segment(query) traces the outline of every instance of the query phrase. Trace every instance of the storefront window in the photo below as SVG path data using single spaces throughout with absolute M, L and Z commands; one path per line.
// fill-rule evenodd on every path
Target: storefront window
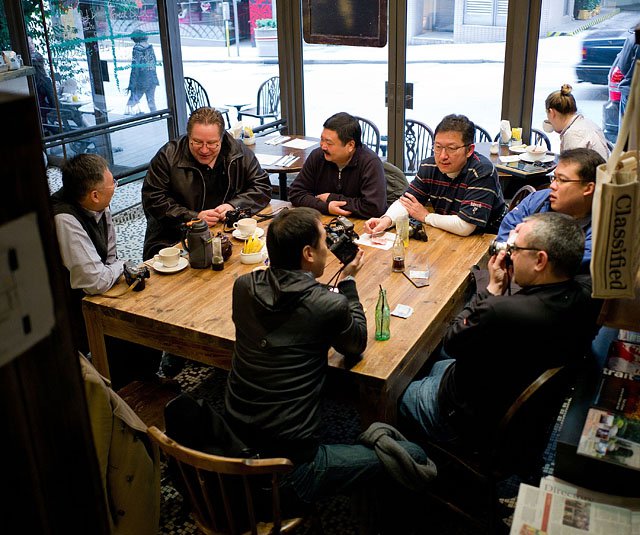
M 159 112 L 166 111 L 167 104 L 163 72 L 164 59 L 160 45 L 156 6 L 133 0 L 54 0 L 44 1 L 24 0 L 23 7 L 32 65 L 37 69 L 35 78 L 44 140 L 51 161 L 81 152 L 94 152 L 103 155 L 112 165 L 117 176 L 146 163 L 167 139 L 166 121 Z M 161 121 L 150 128 L 149 122 Z

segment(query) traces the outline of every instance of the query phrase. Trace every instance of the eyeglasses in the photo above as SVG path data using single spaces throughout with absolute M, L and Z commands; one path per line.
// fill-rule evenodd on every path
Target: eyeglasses
M 560 185 L 567 183 L 576 182 L 574 183 L 583 182 L 583 180 L 579 179 L 568 179 L 554 175 L 550 175 L 550 181 L 552 182 L 556 181 Z
M 118 180 L 115 178 L 113 178 L 113 190 L 115 191 L 118 186 Z M 97 191 L 103 191 L 109 187 L 107 185 L 107 188 L 98 189 Z
M 216 149 L 220 146 L 221 142 L 222 141 L 212 142 L 205 142 L 197 140 L 190 140 L 190 142 L 194 148 L 199 149 L 201 149 L 204 145 L 208 149 L 212 150 Z
M 510 244 L 509 247 L 509 252 L 511 253 L 514 251 L 522 251 L 526 250 L 533 251 L 540 251 L 543 249 L 528 247 L 524 247 L 518 246 L 514 244 Z
M 435 144 L 433 148 L 434 148 L 434 153 L 436 154 L 440 154 L 444 150 L 445 154 L 450 155 L 460 150 L 460 149 L 468 147 L 470 145 L 452 146 L 444 146 L 439 144 Z

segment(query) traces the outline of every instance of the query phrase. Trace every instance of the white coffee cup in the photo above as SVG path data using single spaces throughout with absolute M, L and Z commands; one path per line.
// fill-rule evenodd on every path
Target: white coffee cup
M 257 222 L 254 218 L 243 218 L 233 224 L 233 227 L 238 230 L 238 231 L 242 238 L 251 236 L 256 232 Z
M 543 159 L 546 155 L 546 147 L 538 145 L 529 145 L 526 149 L 528 158 L 533 161 L 538 161 Z
M 176 247 L 168 247 L 160 250 L 158 255 L 163 266 L 169 268 L 177 266 L 180 256 L 180 250 Z

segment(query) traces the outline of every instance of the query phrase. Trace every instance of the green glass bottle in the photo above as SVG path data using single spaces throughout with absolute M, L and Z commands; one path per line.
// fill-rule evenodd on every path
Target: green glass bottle
M 375 316 L 376 327 L 375 340 L 384 341 L 390 339 L 390 309 L 387 301 L 386 290 L 380 286 L 378 299 L 376 307 Z

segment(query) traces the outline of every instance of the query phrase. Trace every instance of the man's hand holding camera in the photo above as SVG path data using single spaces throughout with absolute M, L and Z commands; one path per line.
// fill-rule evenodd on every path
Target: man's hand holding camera
M 490 280 L 487 289 L 492 295 L 504 295 L 509 287 L 513 271 L 513 265 L 510 260 L 510 257 L 506 250 L 500 250 L 499 252 L 491 257 L 488 262 L 488 268 Z
M 209 227 L 215 226 L 219 222 L 224 220 L 228 211 L 234 210 L 233 206 L 227 203 L 225 203 L 213 209 L 203 210 L 198 214 L 198 218 L 206 222 Z
M 341 276 L 341 280 L 348 276 L 355 276 L 360 270 L 364 263 L 364 251 L 360 248 L 358 248 L 358 251 L 355 257 L 350 263 L 346 265 L 342 271 Z

